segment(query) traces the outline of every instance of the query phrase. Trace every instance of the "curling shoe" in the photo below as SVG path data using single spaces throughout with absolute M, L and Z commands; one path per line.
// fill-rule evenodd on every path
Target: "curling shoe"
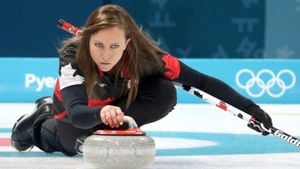
M 34 143 L 33 142 L 33 127 L 34 123 L 39 116 L 43 113 L 47 112 L 51 112 L 51 108 L 53 102 L 51 97 L 42 97 L 35 102 L 35 107 L 34 111 L 30 114 L 26 114 L 20 117 L 14 125 L 12 131 L 11 140 L 11 144 L 16 150 L 20 151 L 24 151 L 28 149 L 33 147 Z

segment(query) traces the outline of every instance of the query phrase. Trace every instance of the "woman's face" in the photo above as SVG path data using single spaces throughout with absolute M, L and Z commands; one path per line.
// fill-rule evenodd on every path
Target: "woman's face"
M 101 71 L 106 72 L 110 71 L 114 66 L 118 63 L 122 56 L 124 51 L 125 50 L 130 39 L 126 40 L 125 35 L 125 30 L 119 27 L 111 27 L 113 28 L 109 28 L 101 30 L 91 35 L 89 45 L 90 54 L 93 60 Z

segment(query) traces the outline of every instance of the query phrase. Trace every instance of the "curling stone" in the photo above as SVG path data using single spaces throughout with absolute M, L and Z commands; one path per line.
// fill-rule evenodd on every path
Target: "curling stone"
M 92 135 L 86 138 L 83 144 L 83 157 L 85 162 L 92 167 L 98 169 L 140 169 L 146 166 L 151 165 L 154 161 L 155 153 L 156 153 L 154 140 L 150 137 L 146 136 L 146 133 L 140 130 L 137 125 L 133 118 L 128 116 L 124 116 L 124 122 L 129 123 L 129 128 L 126 130 L 98 130 Z

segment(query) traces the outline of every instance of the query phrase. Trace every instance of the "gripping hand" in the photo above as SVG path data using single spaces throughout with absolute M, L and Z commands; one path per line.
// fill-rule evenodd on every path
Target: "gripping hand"
M 265 136 L 271 133 L 270 127 L 272 127 L 273 126 L 271 117 L 265 112 L 264 111 L 260 109 L 260 111 L 254 112 L 250 121 L 249 121 L 247 126 L 252 129 L 260 133 L 264 136 Z

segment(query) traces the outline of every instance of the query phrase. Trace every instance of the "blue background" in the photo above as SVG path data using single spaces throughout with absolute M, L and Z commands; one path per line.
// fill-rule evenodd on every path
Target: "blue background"
M 300 14 L 300 2 L 296 0 L 178 0 L 88 0 L 84 1 L 80 0 L 53 0 L 49 1 L 41 0 L 32 0 L 28 1 L 20 0 L 14 0 L 4 1 L 0 1 L 0 30 L 1 34 L 0 49 L 0 57 L 57 57 L 57 49 L 60 45 L 60 41 L 71 36 L 56 27 L 58 19 L 62 18 L 78 26 L 82 26 L 90 13 L 97 7 L 107 3 L 113 3 L 121 5 L 135 18 L 136 22 L 152 35 L 154 39 L 160 41 L 161 47 L 169 51 L 174 55 L 183 58 L 299 58 L 300 30 L 300 24 L 299 20 Z
M 50 1 L 36 0 L 27 1 L 21 0 L 13 0 L 9 1 L 0 1 L 0 30 L 1 34 L 0 49 L 0 101 L 9 102 L 33 102 L 36 98 L 46 95 L 52 95 L 53 87 L 46 87 L 41 91 L 37 91 L 38 84 L 33 84 L 29 87 L 24 86 L 26 74 L 34 74 L 38 77 L 48 81 L 54 81 L 57 75 L 57 50 L 61 41 L 71 36 L 56 27 L 57 21 L 62 18 L 78 26 L 84 25 L 86 19 L 93 10 L 99 6 L 109 3 L 119 4 L 129 12 L 140 26 L 160 42 L 161 46 L 173 55 L 180 58 L 195 69 L 223 80 L 243 95 L 261 103 L 299 103 L 299 68 L 300 21 L 300 0 L 182 0 L 89 0 L 85 1 L 79 0 L 54 0 Z M 272 70 L 275 74 L 284 69 L 290 69 L 296 74 L 296 84 L 292 89 L 288 89 L 281 98 L 273 98 L 266 94 L 257 98 L 252 98 L 235 83 L 236 72 L 243 68 L 247 68 L 256 73 L 265 68 Z M 200 99 L 193 97 L 179 89 L 179 102 L 198 103 Z
M 290 59 L 290 60 L 268 59 L 267 60 L 261 59 L 180 59 L 185 63 L 195 69 L 209 75 L 217 78 L 225 82 L 243 95 L 254 100 L 255 102 L 264 103 L 300 103 L 300 95 L 299 97 L 300 89 L 299 77 L 300 69 L 300 60 Z M 57 77 L 58 63 L 58 58 L 0 58 L 0 80 L 1 78 L 0 87 L 0 102 L 32 102 L 41 97 L 47 95 L 52 95 L 54 82 Z M 291 70 L 295 75 L 295 84 L 291 89 L 287 89 L 281 97 L 276 98 L 272 97 L 266 93 L 260 97 L 252 97 L 247 94 L 245 90 L 239 87 L 235 81 L 236 73 L 242 69 L 248 69 L 257 75 L 257 72 L 263 69 L 269 69 L 276 75 L 280 70 L 287 69 Z M 202 101 L 199 98 L 192 96 L 181 89 L 178 89 L 178 103 L 198 103 Z M 26 81 L 26 75 L 30 74 L 35 76 L 35 79 L 39 78 L 40 81 L 48 79 L 48 86 L 44 86 L 39 92 L 38 88 L 39 88 L 37 81 L 31 82 L 29 86 L 25 87 Z M 286 76 L 281 76 L 282 79 L 288 86 L 291 81 L 291 78 Z M 269 78 L 269 77 L 262 76 L 261 78 L 266 84 Z M 275 86 L 271 88 L 275 89 Z

